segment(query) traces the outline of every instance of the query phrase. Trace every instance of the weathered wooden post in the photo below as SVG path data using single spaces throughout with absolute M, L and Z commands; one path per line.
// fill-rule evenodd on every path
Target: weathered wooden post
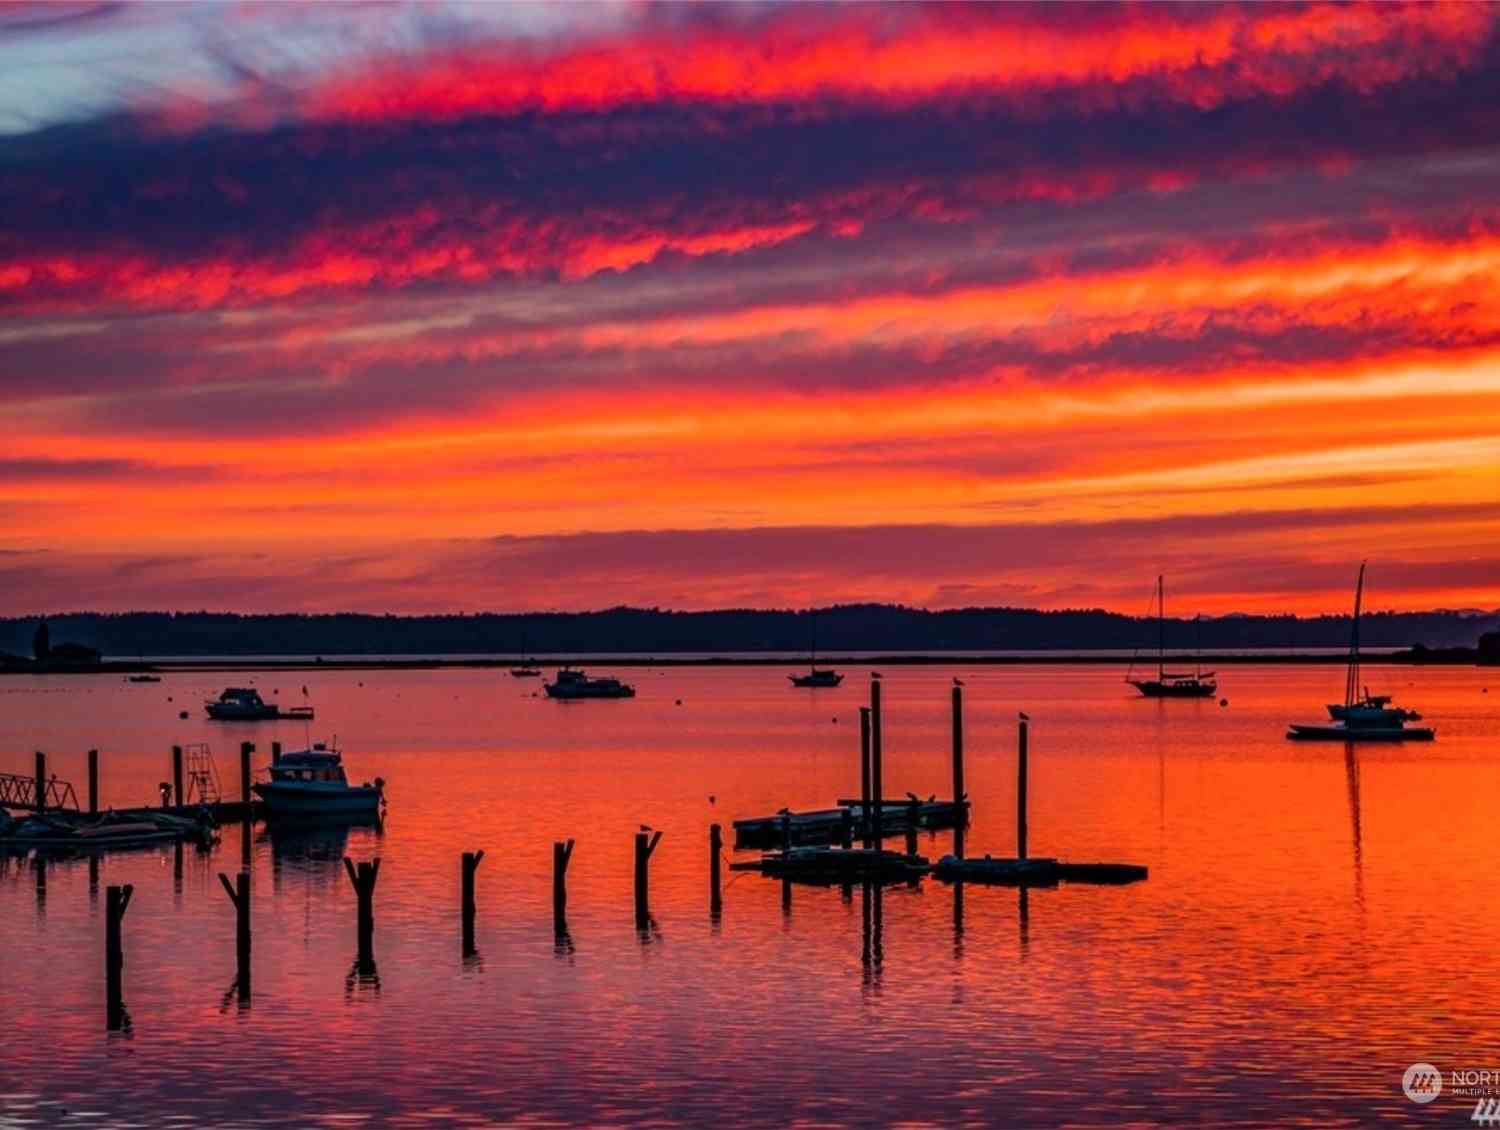
M 243 741 L 240 746 L 240 768 L 241 798 L 248 811 L 252 803 L 251 782 L 251 756 L 255 748 L 253 742 Z
M 554 842 L 553 851 L 553 901 L 555 934 L 560 937 L 566 934 L 566 873 L 574 847 L 574 840 L 570 839 L 565 842 L 561 841 Z
M 245 1002 L 250 998 L 251 971 L 250 959 L 251 951 L 251 936 L 250 875 L 248 871 L 240 871 L 233 886 L 225 873 L 220 872 L 218 876 L 235 909 L 236 915 L 236 963 L 237 967 L 236 986 L 238 999 Z
M 908 804 L 908 823 L 905 842 L 908 855 L 915 855 L 917 850 L 917 832 L 919 820 L 919 801 L 913 795 Z
M 956 807 L 954 830 L 954 853 L 959 859 L 964 857 L 964 835 L 967 811 L 964 804 L 964 752 L 962 687 L 956 682 L 951 691 L 953 801 Z
M 108 1030 L 118 1030 L 125 1025 L 125 1013 L 122 996 L 123 947 L 122 942 L 122 921 L 133 892 L 133 885 L 128 884 L 121 886 L 112 885 L 107 888 L 106 907 L 106 970 L 107 1026 Z
M 851 849 L 853 841 L 853 820 L 852 811 L 846 805 L 841 812 L 840 844 L 845 849 Z
M 360 862 L 357 867 L 348 857 L 344 857 L 344 865 L 358 900 L 358 949 L 357 964 L 363 976 L 373 973 L 373 895 L 381 860 L 377 857 L 371 862 Z
M 710 877 L 710 908 L 711 918 L 717 919 L 721 911 L 721 885 L 720 866 L 722 851 L 722 835 L 721 826 L 717 823 L 710 825 L 709 834 Z
M 175 799 L 175 803 L 179 806 L 185 805 L 186 801 L 183 783 L 183 748 L 179 745 L 172 745 L 173 795 Z
M 860 707 L 861 775 L 861 807 L 862 837 L 867 848 L 872 846 L 871 812 L 870 803 L 870 761 L 871 739 L 870 711 L 868 707 Z
M 1018 738 L 1017 819 L 1017 859 L 1027 859 L 1028 757 L 1028 722 L 1024 717 L 1019 721 Z
M 271 750 L 272 762 L 280 760 L 282 745 L 278 740 L 271 743 Z
M 34 798 L 36 810 L 40 812 L 46 810 L 46 754 L 42 751 L 35 751 L 34 782 Z
M 662 835 L 660 831 L 650 834 L 642 830 L 635 835 L 635 905 L 637 928 L 646 929 L 649 923 L 648 896 L 648 883 L 649 877 L 648 862 Z
M 781 814 L 780 826 L 781 836 L 781 844 L 783 852 L 789 852 L 792 846 L 792 823 L 790 813 L 785 812 Z
M 89 749 L 88 754 L 88 810 L 91 815 L 98 813 L 98 749 Z
M 465 957 L 473 956 L 476 951 L 474 940 L 474 931 L 476 911 L 475 884 L 475 873 L 485 853 L 481 850 L 477 852 L 466 852 L 462 854 L 461 871 L 462 950 Z
M 879 679 L 871 679 L 871 768 L 872 808 L 870 815 L 874 845 L 878 850 L 882 845 L 882 818 L 883 802 L 881 685 Z

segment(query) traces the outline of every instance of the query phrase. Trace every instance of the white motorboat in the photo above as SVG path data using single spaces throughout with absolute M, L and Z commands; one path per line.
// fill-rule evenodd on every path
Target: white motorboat
M 255 783 L 252 787 L 273 818 L 280 816 L 353 815 L 375 816 L 384 802 L 384 781 L 378 777 L 371 783 L 352 785 L 347 780 L 340 751 L 323 743 L 315 743 L 311 748 L 299 751 L 284 751 L 268 768 L 269 779 Z

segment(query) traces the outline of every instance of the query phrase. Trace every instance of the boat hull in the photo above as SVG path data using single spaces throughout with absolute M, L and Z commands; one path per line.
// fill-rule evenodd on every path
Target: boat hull
M 382 797 L 381 791 L 372 786 L 326 787 L 310 787 L 306 784 L 283 784 L 275 782 L 260 782 L 251 786 L 272 817 L 287 816 L 303 817 L 325 815 L 344 817 L 377 815 Z
M 561 700 L 602 699 L 622 699 L 635 697 L 634 687 L 624 686 L 617 688 L 579 688 L 559 687 L 550 684 L 545 687 L 548 697 Z
M 1130 680 L 1131 684 L 1144 696 L 1150 698 L 1212 698 L 1217 692 L 1217 684 L 1212 682 L 1172 683 L 1153 680 Z
M 794 686 L 801 688 L 836 688 L 842 683 L 843 674 L 788 676 Z
M 1428 727 L 1351 727 L 1339 724 L 1292 724 L 1286 736 L 1288 740 L 1301 741 L 1380 742 L 1427 741 L 1435 740 L 1435 731 Z

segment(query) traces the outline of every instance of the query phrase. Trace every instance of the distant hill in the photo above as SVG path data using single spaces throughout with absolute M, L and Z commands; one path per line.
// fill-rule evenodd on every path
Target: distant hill
M 800 651 L 809 647 L 811 612 L 744 610 L 685 612 L 616 607 L 595 612 L 410 616 L 350 614 L 243 615 L 201 612 L 73 613 L 47 616 L 53 636 L 98 649 L 115 660 L 144 655 L 365 655 L 510 654 L 519 651 L 524 634 L 529 652 L 565 654 Z M 936 651 L 1129 649 L 1155 646 L 1156 622 L 1099 610 L 1044 611 L 1007 608 L 974 608 L 938 611 L 860 603 L 817 610 L 819 651 Z M 1348 643 L 1348 616 L 1291 617 L 1236 614 L 1202 621 L 1168 620 L 1168 648 L 1227 648 L 1340 647 Z M 1500 629 L 1500 613 L 1434 612 L 1366 613 L 1360 636 L 1369 647 L 1474 647 L 1482 633 Z M 39 617 L 0 619 L 0 652 L 29 653 Z

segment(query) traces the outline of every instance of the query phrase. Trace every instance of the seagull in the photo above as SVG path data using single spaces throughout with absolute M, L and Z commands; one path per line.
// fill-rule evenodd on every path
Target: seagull
M 1029 721 L 1029 715 L 1023 711 L 1019 711 L 1018 714 L 1019 719 L 1025 721 Z
M 714 794 L 710 794 L 708 798 L 710 804 L 716 804 L 716 798 Z
M 957 677 L 953 677 L 953 685 L 960 687 L 964 686 L 963 681 Z
M 877 680 L 882 678 L 881 672 L 876 671 L 871 671 L 871 678 Z
M 648 832 L 652 831 L 651 826 L 644 824 L 639 824 L 639 830 L 643 832 Z

